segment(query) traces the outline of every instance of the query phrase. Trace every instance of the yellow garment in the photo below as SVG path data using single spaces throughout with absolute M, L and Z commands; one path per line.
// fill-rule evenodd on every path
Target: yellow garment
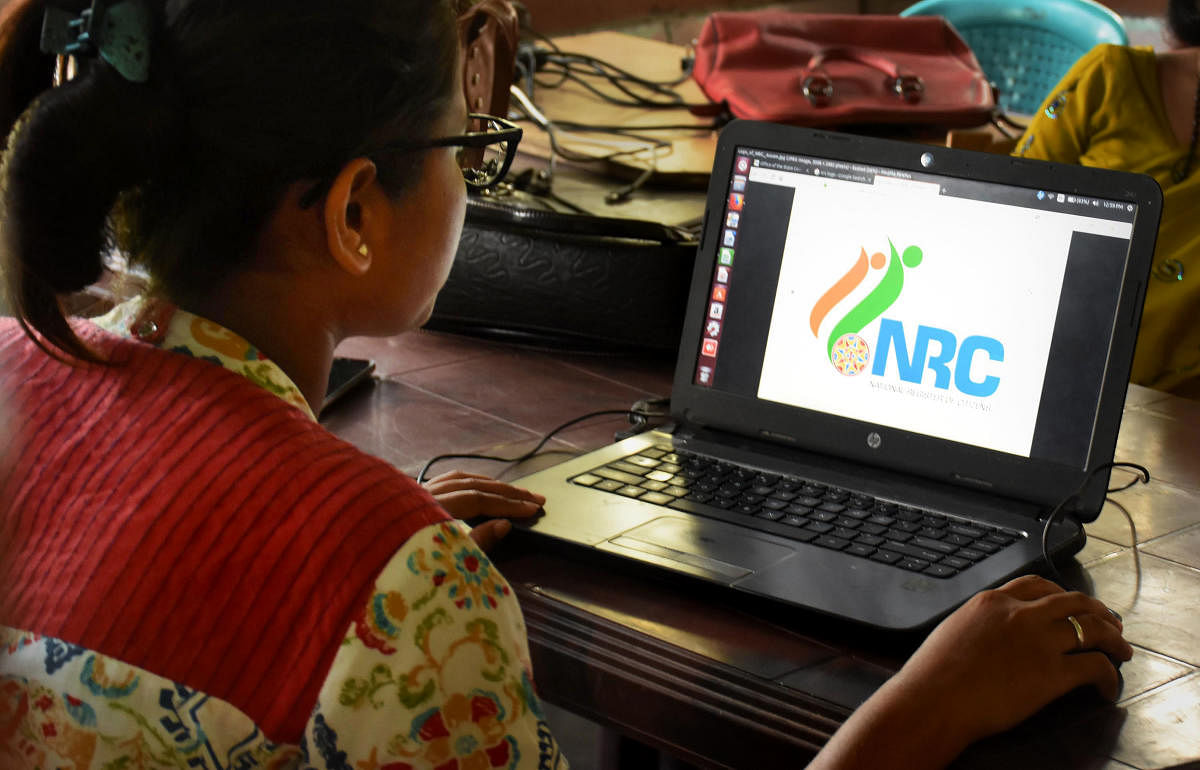
M 1150 174 L 1164 191 L 1164 204 L 1152 272 L 1149 282 L 1131 378 L 1132 382 L 1185 395 L 1200 396 L 1200 150 L 1193 160 L 1189 176 L 1177 184 L 1171 174 L 1189 150 L 1174 137 L 1163 103 L 1154 51 L 1104 44 L 1093 49 L 1072 67 L 1036 114 L 1013 154 L 1024 157 Z M 1159 271 L 1175 274 L 1174 265 L 1168 270 L 1167 260 L 1177 260 L 1182 266 L 1183 279 L 1166 281 L 1152 275 Z

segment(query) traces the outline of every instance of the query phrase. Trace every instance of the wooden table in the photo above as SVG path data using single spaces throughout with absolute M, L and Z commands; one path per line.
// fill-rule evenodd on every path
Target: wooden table
M 539 689 L 546 700 L 700 767 L 797 767 L 813 755 L 851 711 L 895 671 L 920 639 L 875 633 L 793 609 L 785 609 L 639 567 L 608 562 L 576 552 L 554 551 L 516 535 L 494 555 L 523 602 Z M 1200 599 L 1200 404 L 1135 386 L 1129 392 L 1116 458 L 1147 465 L 1154 481 L 1119 494 L 1088 529 L 1089 541 L 1066 574 L 1068 585 L 1095 594 L 1121 613 L 1136 656 L 1122 668 L 1124 689 L 1115 707 L 1086 692 L 1070 694 L 1016 729 L 972 747 L 955 766 L 967 768 L 1160 768 L 1200 760 L 1200 614 L 1192 609 Z M 322 417 L 328 428 L 413 474 L 428 458 L 448 451 L 514 456 L 532 447 L 546 430 L 595 409 L 621 409 L 646 396 L 668 394 L 674 361 L 661 357 L 605 356 L 510 347 L 471 339 L 423 332 L 389 340 L 349 340 L 341 353 L 374 357 L 379 365 L 377 382 Z M 604 214 L 683 222 L 703 209 L 700 195 L 646 188 L 625 206 L 604 207 L 603 186 L 563 173 L 556 184 L 559 193 Z M 515 468 L 475 461 L 440 464 L 434 472 L 458 466 L 511 479 L 612 440 L 614 431 L 628 426 L 623 418 L 608 418 L 573 427 L 550 443 L 552 453 Z M 686 132 L 684 149 L 661 162 L 660 172 L 689 174 L 705 166 L 711 138 Z M 573 93 L 551 94 L 547 110 L 572 108 Z M 536 157 L 543 143 L 532 130 L 522 149 Z M 1131 547 L 1134 541 L 1123 510 L 1136 526 L 1140 554 Z
M 760 604 L 660 573 L 556 553 L 512 537 L 495 556 L 520 595 L 527 621 L 539 689 L 547 700 L 702 767 L 793 767 L 803 765 L 851 711 L 897 668 L 919 640 L 875 634 L 799 611 Z M 1136 656 L 1123 666 L 1124 690 L 1115 707 L 1083 692 L 1067 696 L 1015 730 L 972 747 L 955 767 L 986 768 L 1156 768 L 1200 760 L 1200 540 L 1200 403 L 1133 386 L 1127 400 L 1116 458 L 1142 463 L 1152 471 L 1153 482 L 1119 494 L 1088 529 L 1089 541 L 1066 576 L 1072 585 L 1094 594 L 1122 613 Z M 411 473 L 439 452 L 486 452 L 511 455 L 531 447 L 545 430 L 587 411 L 625 407 L 641 397 L 668 392 L 673 362 L 663 359 L 528 350 L 454 336 L 420 332 L 395 339 L 347 341 L 341 353 L 373 356 L 379 364 L 379 378 L 322 417 L 328 428 Z M 625 420 L 610 417 L 569 430 L 550 444 L 555 453 L 516 469 L 477 462 L 440 464 L 434 472 L 460 466 L 511 478 L 609 440 Z M 1135 522 L 1140 551 L 1136 559 L 1122 507 Z

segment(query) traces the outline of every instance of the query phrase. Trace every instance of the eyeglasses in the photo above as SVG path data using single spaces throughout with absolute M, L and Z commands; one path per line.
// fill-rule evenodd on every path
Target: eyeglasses
M 471 124 L 479 129 L 462 134 L 413 143 L 397 143 L 387 144 L 365 153 L 367 157 L 387 152 L 411 152 L 441 147 L 459 147 L 456 158 L 468 187 L 478 190 L 488 189 L 504 178 L 511 166 L 516 154 L 516 148 L 523 135 L 523 129 L 514 123 L 503 118 L 482 114 L 472 113 L 467 116 Z M 302 196 L 300 203 L 302 207 L 312 206 L 328 190 L 331 180 L 323 180 Z
M 441 138 L 413 145 L 387 145 L 380 150 L 415 150 L 449 146 L 459 148 L 456 158 L 468 186 L 479 191 L 497 184 L 507 173 L 515 157 L 518 144 L 523 135 L 523 129 L 512 122 L 502 118 L 483 114 L 472 113 L 467 116 L 472 123 L 482 130 L 470 131 L 461 135 Z

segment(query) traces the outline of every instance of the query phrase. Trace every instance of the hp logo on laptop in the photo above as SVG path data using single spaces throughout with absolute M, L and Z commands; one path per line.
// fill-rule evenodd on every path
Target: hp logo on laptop
M 880 448 L 882 444 L 882 436 L 877 432 L 870 432 L 867 437 L 867 443 L 868 447 L 874 450 Z

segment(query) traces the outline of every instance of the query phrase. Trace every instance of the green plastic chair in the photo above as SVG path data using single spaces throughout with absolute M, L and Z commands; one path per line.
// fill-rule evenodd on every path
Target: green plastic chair
M 1120 15 L 1092 0 L 922 0 L 902 11 L 901 16 L 941 15 L 953 25 L 974 52 L 987 76 L 997 87 L 999 104 L 1006 112 L 1029 115 L 1034 113 L 1066 72 L 1082 55 L 1101 42 L 1128 45 L 1128 35 Z

